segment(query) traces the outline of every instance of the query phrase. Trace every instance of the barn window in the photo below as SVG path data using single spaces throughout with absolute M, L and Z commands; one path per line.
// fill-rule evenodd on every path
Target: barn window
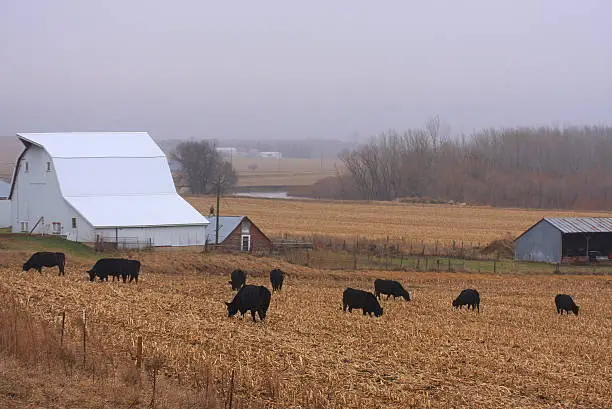
M 28 223 L 27 221 L 23 221 L 19 224 L 21 224 L 21 232 L 28 232 Z
M 29 162 L 25 161 L 25 172 L 29 172 Z
M 77 221 L 76 217 L 73 217 L 72 220 L 72 226 L 73 230 L 75 228 L 77 228 Z
M 46 171 L 49 172 L 51 171 L 51 162 L 46 162 Z
M 249 235 L 242 235 L 241 238 L 241 251 L 246 252 L 250 251 L 251 243 L 251 236 Z
M 52 234 L 61 234 L 61 230 L 62 230 L 60 222 L 53 222 L 52 225 Z

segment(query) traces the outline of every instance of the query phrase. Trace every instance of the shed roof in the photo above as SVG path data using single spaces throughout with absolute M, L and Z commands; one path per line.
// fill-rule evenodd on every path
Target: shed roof
M 72 206 L 94 227 L 191 225 L 208 225 L 208 220 L 177 194 L 165 154 L 146 132 L 71 132 L 69 133 L 39 133 L 18 134 L 19 139 L 28 146 L 35 145 L 46 151 L 52 158 L 53 166 L 63 197 Z
M 0 180 L 0 198 L 6 198 L 9 196 L 10 190 L 10 184 L 2 180 Z
M 587 233 L 608 232 L 612 232 L 612 218 L 600 217 L 579 217 L 575 218 L 543 218 L 563 233 Z
M 219 235 L 218 242 L 222 243 L 240 224 L 245 217 L 246 216 L 219 216 Z M 206 242 L 213 244 L 215 243 L 216 231 L 216 217 L 210 215 L 208 219 L 210 223 L 206 230 Z
M 567 217 L 563 218 L 547 217 L 541 219 L 536 223 L 519 235 L 515 240 L 516 241 L 536 226 L 545 221 L 557 229 L 563 234 L 578 233 L 612 233 L 612 218 L 596 217 Z

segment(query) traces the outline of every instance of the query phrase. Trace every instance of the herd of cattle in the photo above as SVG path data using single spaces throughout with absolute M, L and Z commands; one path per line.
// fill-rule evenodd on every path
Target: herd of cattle
M 361 309 L 364 315 L 379 317 L 383 315 L 383 309 L 380 304 L 381 294 L 396 298 L 400 297 L 407 301 L 412 301 L 412 294 L 404 289 L 399 282 L 392 280 L 375 279 L 374 284 L 374 293 L 348 287 L 343 291 L 343 312 Z M 246 273 L 242 270 L 238 269 L 231 272 L 229 283 L 233 291 L 238 291 L 230 303 L 226 302 L 228 316 L 233 316 L 239 311 L 243 316 L 247 311 L 251 312 L 253 322 L 258 314 L 260 320 L 264 320 L 270 304 L 271 294 L 266 286 L 246 285 Z M 102 258 L 97 261 L 91 269 L 87 271 L 90 281 L 94 281 L 97 276 L 100 281 L 108 281 L 108 276 L 112 276 L 113 280 L 121 278 L 125 284 L 129 276 L 129 282 L 135 281 L 137 284 L 141 265 L 138 260 L 119 258 Z M 34 268 L 40 273 L 43 267 L 58 267 L 60 276 L 65 274 L 66 257 L 64 253 L 58 252 L 36 252 L 23 264 L 23 272 Z M 453 309 L 462 309 L 464 305 L 469 309 L 480 311 L 480 293 L 475 289 L 464 289 L 451 303 Z M 559 314 L 572 312 L 577 316 L 579 308 L 568 294 L 558 294 L 555 298 L 555 306 Z M 270 281 L 273 292 L 281 291 L 286 273 L 277 268 L 270 271 Z
M 108 281 L 108 276 L 112 276 L 113 280 L 121 278 L 125 284 L 129 276 L 129 282 L 133 281 L 138 282 L 141 264 L 138 260 L 134 260 L 121 258 L 102 258 L 97 261 L 91 269 L 87 271 L 90 281 L 94 281 L 97 276 L 102 281 Z M 66 258 L 64 253 L 58 252 L 36 252 L 23 264 L 23 271 L 27 271 L 30 269 L 36 269 L 40 274 L 42 267 L 58 267 L 60 276 L 65 274 L 65 270 Z

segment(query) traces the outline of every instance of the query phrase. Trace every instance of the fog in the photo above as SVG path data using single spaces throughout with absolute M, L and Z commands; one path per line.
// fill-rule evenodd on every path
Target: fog
M 27 0 L 0 0 L 0 135 L 13 135 L 17 132 L 85 131 L 94 130 L 149 131 L 154 138 L 360 138 L 386 130 L 421 127 L 431 115 L 439 115 L 446 131 L 454 134 L 489 127 L 609 123 L 612 106 L 612 25 L 612 3 L 605 0 L 479 0 L 418 2 L 349 0 L 294 2 L 276 0 L 254 2 L 109 0 L 103 2 Z

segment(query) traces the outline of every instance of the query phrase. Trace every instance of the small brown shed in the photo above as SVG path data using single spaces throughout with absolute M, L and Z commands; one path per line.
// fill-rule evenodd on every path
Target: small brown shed
M 219 216 L 219 227 L 218 244 L 221 249 L 231 251 L 241 251 L 245 252 L 270 250 L 272 247 L 272 242 L 247 216 Z M 216 226 L 217 218 L 213 214 L 207 217 L 210 222 L 206 229 L 206 241 L 207 245 L 215 245 L 216 239 Z

